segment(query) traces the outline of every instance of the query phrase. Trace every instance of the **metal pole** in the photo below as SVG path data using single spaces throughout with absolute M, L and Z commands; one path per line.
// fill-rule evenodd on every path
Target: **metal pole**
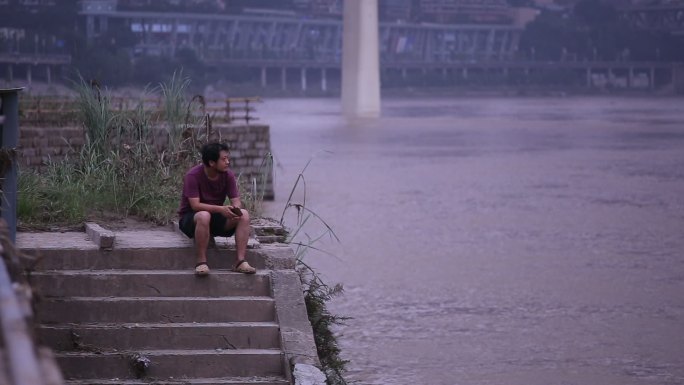
M 5 352 L 14 385 L 36 385 L 43 384 L 40 367 L 37 359 L 33 342 L 19 303 L 12 288 L 12 284 L 4 263 L 0 259 L 0 300 L 2 307 L 0 314 L 0 324 L 5 347 Z M 3 104 L 5 99 L 3 94 Z
M 19 131 L 18 124 L 18 93 L 22 88 L 16 88 L 14 89 L 0 90 L 1 105 L 3 120 L 1 127 L 2 133 L 0 145 L 2 149 L 7 155 L 6 161 L 10 162 L 3 177 L 2 186 L 2 218 L 7 222 L 11 241 L 15 243 L 16 237 L 16 217 L 17 195 L 17 166 L 15 157 L 15 153 L 18 142 Z

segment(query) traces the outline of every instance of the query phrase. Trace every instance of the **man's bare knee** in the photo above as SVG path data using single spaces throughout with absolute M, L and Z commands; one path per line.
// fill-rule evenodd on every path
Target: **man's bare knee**
M 211 216 L 209 212 L 205 211 L 200 211 L 195 214 L 194 219 L 196 226 L 209 226 L 210 220 L 211 220 Z

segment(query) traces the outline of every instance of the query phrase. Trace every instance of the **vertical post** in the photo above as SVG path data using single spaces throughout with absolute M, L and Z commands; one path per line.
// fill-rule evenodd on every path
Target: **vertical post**
M 89 14 L 86 18 L 86 36 L 88 43 L 92 42 L 93 39 L 95 35 L 95 17 Z
M 261 70 L 261 84 L 262 88 L 266 88 L 267 86 L 267 71 L 266 67 L 262 67 Z
M 32 83 L 32 68 L 31 64 L 27 64 L 27 82 L 30 86 Z
M 0 104 L 2 121 L 0 121 L 0 127 L 2 131 L 0 144 L 1 150 L 7 154 L 4 161 L 9 163 L 5 173 L 2 177 L 2 192 L 3 194 L 1 207 L 2 217 L 7 222 L 10 237 L 13 243 L 16 241 L 16 217 L 17 195 L 17 166 L 15 156 L 19 133 L 18 122 L 19 115 L 18 110 L 19 105 L 18 98 L 18 93 L 22 88 L 13 88 L 4 90 L 0 89 Z
M 322 68 L 321 71 L 321 90 L 324 92 L 328 91 L 327 90 L 327 75 L 326 68 Z
M 282 89 L 284 92 L 287 88 L 287 69 L 284 67 L 282 67 L 281 72 L 281 83 Z
M 14 79 L 13 78 L 13 67 L 12 63 L 9 63 L 8 66 L 7 77 L 8 75 L 8 82 L 12 83 Z
M 307 74 L 306 67 L 302 67 L 301 70 L 301 87 L 302 91 L 306 91 L 307 89 Z
M 48 84 L 52 84 L 51 68 L 49 64 L 46 67 L 46 72 L 47 82 Z
M 226 99 L 226 113 L 225 111 L 226 116 L 226 120 L 228 124 L 232 123 L 232 117 L 231 104 L 230 99 Z
M 356 117 L 378 117 L 380 113 L 380 77 L 378 0 L 345 0 L 343 14 L 342 100 L 343 110 L 347 116 Z
M 171 40 L 171 56 L 175 58 L 176 50 L 176 49 L 178 45 L 178 31 L 179 23 L 177 18 L 174 18 L 172 23 Z
M 588 88 L 590 88 L 592 84 L 591 83 L 591 67 L 587 67 L 586 76 L 586 83 Z
M 650 69 L 650 88 L 653 89 L 655 88 L 655 69 L 656 68 L 652 67 Z

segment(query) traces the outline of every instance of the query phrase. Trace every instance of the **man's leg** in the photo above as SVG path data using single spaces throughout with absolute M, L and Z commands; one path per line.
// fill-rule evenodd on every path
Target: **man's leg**
M 206 263 L 207 261 L 206 253 L 208 246 L 210 235 L 210 222 L 211 216 L 209 212 L 205 211 L 201 211 L 194 214 L 195 230 L 194 237 L 196 252 L 197 264 Z
M 242 209 L 242 216 L 233 219 L 226 222 L 226 230 L 235 230 L 234 234 L 236 245 L 236 268 L 240 267 L 239 271 L 248 273 L 252 273 L 256 271 L 245 261 L 245 259 L 248 241 L 251 228 L 250 227 L 250 218 L 247 210 Z

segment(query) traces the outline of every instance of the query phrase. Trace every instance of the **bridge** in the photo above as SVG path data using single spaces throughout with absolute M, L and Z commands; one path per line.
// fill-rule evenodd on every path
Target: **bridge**
M 279 86 L 283 90 L 294 88 L 306 92 L 316 89 L 326 92 L 342 88 L 343 21 L 334 19 L 311 19 L 294 13 L 259 11 L 241 15 L 136 11 L 118 10 L 116 0 L 87 0 L 81 2 L 80 15 L 85 20 L 87 40 L 92 41 L 113 31 L 132 33 L 136 40 L 131 52 L 134 57 L 151 55 L 172 56 L 180 49 L 190 49 L 212 71 L 218 75 L 239 73 L 242 77 L 265 87 Z M 506 82 L 526 82 L 537 74 L 563 71 L 574 79 L 574 84 L 596 85 L 596 77 L 625 79 L 626 86 L 653 87 L 671 84 L 677 63 L 572 61 L 543 62 L 531 60 L 521 60 L 517 56 L 522 24 L 503 25 L 441 24 L 384 22 L 377 24 L 378 38 L 379 75 L 385 85 L 401 85 L 414 80 L 421 84 L 461 84 L 495 77 Z M 50 81 L 56 68 L 71 62 L 69 56 L 30 54 L 0 54 L 0 65 L 5 64 L 8 80 L 13 78 L 12 67 L 18 67 L 30 82 L 33 70 L 45 67 L 45 78 Z M 623 15 L 642 15 L 636 9 Z
M 340 65 L 342 50 L 342 20 L 310 19 L 300 16 L 273 15 L 266 12 L 258 15 L 223 15 L 132 11 L 119 11 L 101 4 L 112 2 L 84 1 L 80 13 L 86 20 L 86 37 L 91 40 L 111 29 L 117 29 L 134 32 L 138 39 L 134 53 L 142 55 L 173 55 L 177 49 L 189 48 L 195 51 L 200 59 L 214 65 L 230 64 L 241 61 L 279 63 L 299 63 L 309 66 L 331 67 Z M 403 23 L 379 23 L 380 59 L 385 63 L 407 61 L 438 62 L 460 60 L 509 60 L 517 50 L 522 28 L 514 25 L 450 25 Z

